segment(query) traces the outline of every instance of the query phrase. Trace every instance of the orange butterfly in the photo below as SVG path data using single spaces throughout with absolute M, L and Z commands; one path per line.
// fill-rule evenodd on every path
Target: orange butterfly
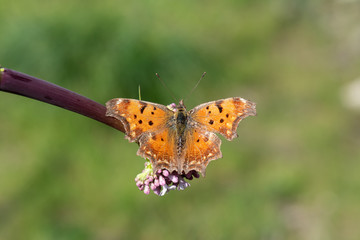
M 222 157 L 220 149 L 221 141 L 215 133 L 223 135 L 228 141 L 238 136 L 236 130 L 239 123 L 244 117 L 256 115 L 256 104 L 239 97 L 234 97 L 210 102 L 202 104 L 189 111 L 186 110 L 182 99 L 175 108 L 149 102 L 131 99 L 119 98 L 112 99 L 106 103 L 107 110 L 106 115 L 119 119 L 124 126 L 126 133 L 126 138 L 131 142 L 135 142 L 139 143 L 139 149 L 137 153 L 140 157 L 148 158 L 151 162 L 155 172 L 161 169 L 166 169 L 170 172 L 176 171 L 179 174 L 185 174 L 192 170 L 200 172 L 205 176 L 205 170 L 209 162 Z

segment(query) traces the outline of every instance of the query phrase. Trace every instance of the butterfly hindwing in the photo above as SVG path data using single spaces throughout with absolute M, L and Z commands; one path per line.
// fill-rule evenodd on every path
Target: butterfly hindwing
M 164 128 L 166 124 L 174 113 L 166 107 L 162 105 L 139 100 L 119 98 L 116 98 L 111 100 L 106 103 L 107 113 L 106 111 L 106 116 L 110 116 L 119 119 L 122 123 L 124 125 L 126 137 L 130 142 L 138 141 L 138 140 L 142 134 L 147 133 L 155 132 L 159 129 Z
M 182 170 L 186 173 L 191 170 L 195 170 L 202 173 L 203 176 L 205 176 L 205 170 L 209 162 L 222 157 L 222 154 L 220 150 L 221 141 L 217 135 L 212 132 L 206 131 L 200 128 L 189 128 L 185 133 L 186 140 L 185 145 L 183 152 Z
M 163 128 L 153 133 L 145 133 L 140 137 L 139 142 L 140 146 L 137 155 L 150 160 L 153 166 L 155 172 L 160 169 L 167 169 L 170 171 L 177 170 L 178 165 L 177 165 L 176 144 L 176 135 L 173 128 Z
M 189 114 L 191 119 L 196 122 L 202 127 L 210 131 L 214 132 L 219 133 L 224 136 L 227 140 L 231 140 L 237 136 L 236 130 L 239 123 L 242 119 L 248 116 L 255 116 L 256 114 L 255 103 L 246 100 L 238 97 L 223 99 L 206 103 L 200 105 L 191 110 Z

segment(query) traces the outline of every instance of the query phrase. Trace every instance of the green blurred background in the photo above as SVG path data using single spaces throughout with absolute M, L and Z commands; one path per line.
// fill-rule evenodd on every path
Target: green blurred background
M 162 198 L 153 194 L 146 196 L 136 188 L 134 178 L 143 168 L 144 160 L 136 155 L 137 145 L 128 143 L 123 133 L 87 118 L 47 104 L 0 91 L 0 239 L 292 239 L 360 239 L 360 114 L 356 88 L 347 86 L 360 77 L 360 2 L 355 0 L 318 1 L 292 0 L 265 1 L 257 0 L 195 1 L 191 0 L 175 1 L 164 0 L 150 1 L 40 1 L 0 1 L 0 62 L 3 66 L 41 78 L 72 90 L 101 103 L 115 97 L 138 98 L 138 85 L 141 85 L 142 99 L 165 104 L 173 102 L 172 97 L 155 76 L 156 71 L 179 98 L 185 97 L 205 70 L 208 74 L 186 103 L 189 109 L 204 102 L 238 95 L 257 103 L 258 116 L 245 119 L 238 127 L 239 138 L 229 142 L 223 139 L 223 158 L 209 164 L 206 177 L 193 181 L 191 187 L 182 192 L 174 191 Z

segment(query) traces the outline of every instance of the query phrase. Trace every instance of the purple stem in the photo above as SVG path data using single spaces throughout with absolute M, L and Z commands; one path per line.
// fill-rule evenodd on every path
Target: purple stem
M 105 116 L 106 111 L 106 107 L 103 105 L 71 91 L 51 83 L 13 70 L 0 67 L 0 90 L 2 91 L 16 94 L 31 98 L 47 103 L 72 111 L 106 124 L 120 131 L 124 132 L 124 128 L 120 121 L 114 118 Z

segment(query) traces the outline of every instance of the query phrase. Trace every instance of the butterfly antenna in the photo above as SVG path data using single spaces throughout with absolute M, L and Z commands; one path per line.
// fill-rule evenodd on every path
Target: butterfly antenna
M 156 73 L 157 78 L 158 78 L 167 91 L 170 92 L 171 96 L 175 102 L 175 103 L 178 102 L 174 96 L 176 95 L 167 87 L 167 86 L 162 80 L 159 75 L 160 74 Z
M 141 92 L 140 85 L 138 86 L 139 100 L 141 100 Z
M 201 80 L 205 77 L 206 73 L 207 72 L 204 72 L 201 77 L 193 88 L 190 92 L 185 99 L 185 101 L 188 97 L 189 96 L 192 94 L 199 84 Z

